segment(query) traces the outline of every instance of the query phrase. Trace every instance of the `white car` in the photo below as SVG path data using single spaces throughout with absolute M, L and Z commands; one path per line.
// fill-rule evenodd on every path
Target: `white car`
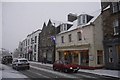
M 25 69 L 29 70 L 30 68 L 30 64 L 27 59 L 23 58 L 15 58 L 14 60 L 13 58 L 12 67 L 12 68 L 17 70 L 24 69 Z

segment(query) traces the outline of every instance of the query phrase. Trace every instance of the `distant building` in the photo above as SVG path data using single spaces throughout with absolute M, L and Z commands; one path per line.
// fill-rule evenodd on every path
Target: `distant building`
M 19 49 L 22 55 L 22 57 L 27 58 L 29 60 L 34 61 L 38 61 L 38 46 L 39 42 L 38 39 L 39 41 L 39 36 L 41 32 L 41 30 L 39 29 L 35 31 L 28 35 L 27 36 L 21 43 L 20 41 L 19 48 Z
M 41 32 L 41 30 L 39 29 L 36 31 L 35 31 L 27 36 L 27 53 L 28 59 L 34 61 L 38 61 L 38 50 L 39 40 L 39 36 Z
M 103 42 L 104 46 L 105 62 L 105 67 L 109 69 L 120 69 L 120 5 L 120 1 L 118 0 L 119 2 L 101 2 L 102 11 L 102 15 L 103 35 L 104 39 Z
M 93 68 L 91 69 L 103 67 L 104 63 L 104 57 L 102 39 L 103 41 L 103 34 L 102 29 L 101 16 L 99 12 L 96 16 L 92 16 L 85 14 L 78 15 L 77 17 L 71 19 L 74 19 L 72 20 L 68 19 L 72 22 L 73 22 L 73 26 L 71 27 L 67 30 L 65 27 L 69 27 L 67 26 L 65 26 L 64 29 L 65 30 L 61 30 L 56 36 L 56 57 L 55 55 L 56 60 L 58 60 L 62 59 L 67 60 L 72 63 L 74 64 L 78 64 L 79 65 L 83 67 L 81 68 Z M 63 27 L 62 25 L 61 28 Z

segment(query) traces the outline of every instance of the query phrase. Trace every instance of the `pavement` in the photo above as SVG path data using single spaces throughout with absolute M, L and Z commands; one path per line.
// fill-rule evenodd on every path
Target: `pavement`
M 9 67 L 6 65 L 0 64 L 0 79 L 7 78 L 7 79 L 12 78 L 21 78 L 23 80 L 25 80 L 23 78 L 28 78 L 28 77 L 22 74 L 18 71 L 14 70 L 10 67 Z
M 107 76 L 112 77 L 120 78 L 120 71 L 118 70 L 114 70 L 100 69 L 90 70 L 84 69 L 80 69 L 79 72 L 83 72 L 88 73 L 95 74 L 103 76 Z M 43 64 L 39 62 L 34 62 L 30 61 L 30 63 L 32 63 L 46 66 L 52 67 L 54 65 L 50 64 Z

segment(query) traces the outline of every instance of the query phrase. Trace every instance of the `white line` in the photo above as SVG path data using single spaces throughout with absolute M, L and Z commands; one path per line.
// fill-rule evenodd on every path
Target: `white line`
M 46 78 L 50 78 L 50 77 L 37 73 L 30 71 L 28 71 L 38 75 L 42 76 Z
M 66 78 L 79 78 L 71 75 L 70 75 L 62 73 L 56 72 L 49 70 L 45 69 L 32 66 L 31 67 L 33 68 L 47 72 L 61 76 L 64 76 Z

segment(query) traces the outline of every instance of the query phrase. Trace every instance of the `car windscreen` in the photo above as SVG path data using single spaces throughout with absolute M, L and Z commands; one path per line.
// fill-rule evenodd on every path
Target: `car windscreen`
M 20 60 L 20 62 L 27 62 L 27 60 Z
M 68 61 L 63 61 L 64 64 L 70 64 L 70 62 Z

